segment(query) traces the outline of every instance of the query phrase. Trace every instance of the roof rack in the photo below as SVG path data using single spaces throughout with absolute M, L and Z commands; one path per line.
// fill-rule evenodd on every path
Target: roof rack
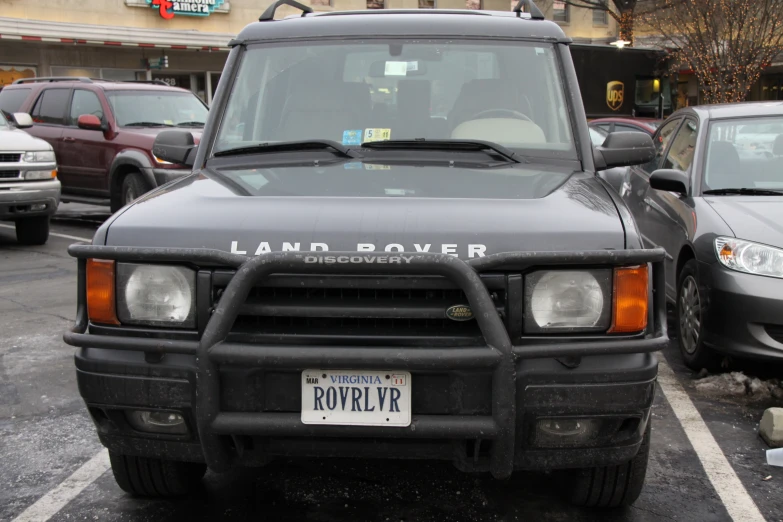
M 295 0 L 278 0 L 267 8 L 259 18 L 259 22 L 273 21 L 276 10 L 283 5 L 287 5 L 293 7 L 302 11 L 302 17 L 303 17 L 314 12 L 310 7 L 300 3 Z
M 149 84 L 162 85 L 170 87 L 171 85 L 162 80 L 158 79 L 154 79 L 152 80 L 120 80 L 117 82 L 124 83 L 130 83 Z
M 72 82 L 77 81 L 83 83 L 93 83 L 92 79 L 85 77 L 35 77 L 33 78 L 24 78 L 18 79 L 13 82 L 15 84 L 29 83 L 50 82 L 64 82 L 68 81 Z
M 519 1 L 512 11 L 516 13 L 518 17 L 521 16 L 523 6 L 527 8 L 526 10 L 530 15 L 531 19 L 536 20 L 544 20 L 545 18 L 544 14 L 537 6 L 533 0 L 519 0 Z

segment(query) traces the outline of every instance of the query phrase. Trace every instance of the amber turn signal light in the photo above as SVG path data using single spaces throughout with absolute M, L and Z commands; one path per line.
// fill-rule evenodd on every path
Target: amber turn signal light
M 647 265 L 618 268 L 614 269 L 614 300 L 612 325 L 609 331 L 611 333 L 623 333 L 640 332 L 646 328 L 648 319 L 648 300 L 649 282 Z
M 94 323 L 120 325 L 116 315 L 115 300 L 115 262 L 107 260 L 88 259 L 86 269 L 87 293 L 87 306 L 89 319 Z

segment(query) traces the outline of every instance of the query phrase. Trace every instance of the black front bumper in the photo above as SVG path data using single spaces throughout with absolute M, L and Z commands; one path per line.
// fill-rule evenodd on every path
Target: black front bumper
M 64 336 L 67 343 L 82 348 L 76 358 L 80 390 L 96 422 L 102 442 L 115 452 L 188 460 L 203 460 L 215 471 L 225 470 L 236 464 L 263 464 L 268 458 L 281 455 L 350 456 L 451 459 L 463 469 L 488 470 L 496 477 L 508 477 L 513 470 L 606 465 L 630 460 L 639 448 L 653 398 L 658 363 L 652 354 L 667 344 L 662 250 L 498 254 L 470 262 L 439 254 L 406 254 L 407 262 L 386 263 L 381 272 L 399 275 L 437 275 L 449 279 L 465 292 L 486 344 L 473 347 L 388 347 L 282 346 L 237 343 L 226 340 L 237 316 L 251 289 L 272 274 L 378 274 L 377 264 L 350 261 L 359 253 L 328 253 L 335 263 L 324 263 L 325 255 L 293 252 L 268 254 L 250 259 L 215 251 L 72 246 L 69 252 L 80 259 L 80 305 L 76 327 Z M 642 263 L 653 263 L 649 328 L 643 336 L 578 340 L 521 342 L 514 346 L 477 272 L 558 265 L 620 266 Z M 84 302 L 84 263 L 87 257 L 138 262 L 173 262 L 238 268 L 198 340 L 176 340 L 89 334 Z M 427 390 L 427 407 L 418 407 L 414 396 L 412 424 L 406 428 L 304 425 L 298 412 L 284 406 L 296 402 L 296 388 L 284 385 L 305 368 L 340 369 L 346 368 L 407 370 L 415 374 L 416 388 Z M 619 429 L 592 447 L 543 447 L 535 442 L 533 429 L 541 418 L 594 417 L 618 423 Z M 123 408 L 174 410 L 183 414 L 190 423 L 192 435 L 183 437 L 143 434 L 131 430 L 123 420 Z M 370 254 L 373 258 L 387 261 L 400 255 Z M 273 397 L 266 405 L 253 402 L 258 396 Z M 231 388 L 231 382 L 248 383 L 243 387 Z M 446 407 L 435 407 L 439 396 Z M 263 387 L 278 387 L 276 394 Z

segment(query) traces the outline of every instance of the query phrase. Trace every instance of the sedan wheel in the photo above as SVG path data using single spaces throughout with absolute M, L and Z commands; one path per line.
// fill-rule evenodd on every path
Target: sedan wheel
M 698 266 L 696 260 L 690 259 L 683 267 L 678 277 L 677 318 L 680 350 L 685 364 L 693 370 L 698 371 L 704 368 L 711 370 L 715 369 L 717 358 L 714 353 L 709 347 L 705 346 L 703 341 L 705 316 L 706 311 L 700 290 L 698 279 Z
M 688 275 L 682 283 L 682 287 L 679 312 L 680 316 L 680 335 L 683 348 L 687 353 L 692 354 L 696 351 L 699 342 L 701 321 L 701 303 L 699 293 L 698 286 L 694 277 Z

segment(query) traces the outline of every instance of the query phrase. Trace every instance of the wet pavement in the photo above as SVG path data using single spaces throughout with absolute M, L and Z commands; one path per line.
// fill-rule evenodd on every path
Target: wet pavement
M 53 235 L 44 247 L 17 246 L 12 228 L 0 227 L 0 314 L 3 318 L 0 339 L 0 485 L 0 520 L 13 520 L 33 505 L 52 513 L 40 520 L 162 521 L 175 520 L 363 521 L 579 521 L 583 520 L 640 521 L 674 520 L 723 521 L 732 518 L 699 459 L 700 444 L 694 447 L 674 410 L 659 387 L 653 411 L 653 431 L 647 481 L 642 495 L 632 508 L 601 512 L 575 509 L 562 500 L 564 474 L 522 473 L 507 481 L 494 481 L 490 476 L 461 474 L 448 463 L 401 461 L 317 460 L 277 461 L 262 469 L 241 469 L 221 475 L 208 472 L 199 491 L 189 497 L 173 501 L 138 499 L 125 494 L 116 485 L 110 471 L 102 467 L 61 503 L 57 502 L 65 480 L 102 450 L 76 388 L 72 349 L 61 341 L 62 332 L 71 325 L 75 312 L 76 262 L 67 256 L 66 247 L 80 237 L 87 239 L 108 215 L 108 209 L 71 204 L 63 206 L 52 226 Z M 783 521 L 783 468 L 773 468 L 765 464 L 764 445 L 755 431 L 764 408 L 782 402 L 772 397 L 709 393 L 696 389 L 693 374 L 680 363 L 675 339 L 660 357 L 670 366 L 729 463 L 730 469 L 767 521 Z M 779 374 L 779 367 L 734 363 L 733 369 L 768 378 Z

